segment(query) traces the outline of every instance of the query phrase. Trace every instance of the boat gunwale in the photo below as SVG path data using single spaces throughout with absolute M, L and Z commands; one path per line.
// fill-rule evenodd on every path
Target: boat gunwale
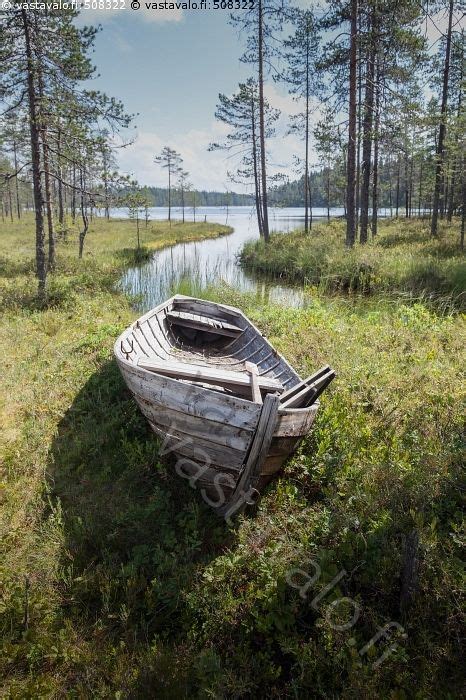
M 224 309 L 237 317 L 241 317 L 257 335 L 273 352 L 275 356 L 281 360 L 294 376 L 299 383 L 302 379 L 298 373 L 280 352 L 270 343 L 266 337 L 244 313 L 238 308 L 215 302 L 179 294 L 175 295 L 148 311 L 127 327 L 117 338 L 114 344 L 114 355 L 117 361 L 129 370 L 138 373 L 142 377 L 156 376 L 162 379 L 168 379 L 178 384 L 180 380 L 145 369 L 129 359 L 125 358 L 121 346 L 128 336 L 136 330 L 140 330 L 139 326 L 173 304 L 176 299 L 204 303 Z M 320 404 L 318 399 L 308 407 L 296 408 L 278 408 L 278 415 L 301 415 L 317 410 Z M 186 382 L 187 384 L 221 397 L 223 395 L 215 389 Z M 224 394 L 225 398 L 234 398 L 260 407 L 261 404 L 247 398 L 228 394 Z M 165 363 L 171 364 L 168 358 Z M 246 325 L 243 331 L 248 330 Z

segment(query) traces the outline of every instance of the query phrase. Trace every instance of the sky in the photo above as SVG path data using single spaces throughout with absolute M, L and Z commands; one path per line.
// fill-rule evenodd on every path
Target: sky
M 129 7 L 131 0 L 110 0 L 109 5 L 127 4 L 125 9 L 82 9 L 78 24 L 100 24 L 102 28 L 96 39 L 93 61 L 97 68 L 92 87 L 122 100 L 128 112 L 135 114 L 134 127 L 127 131 L 125 138 L 135 140 L 131 145 L 117 151 L 121 171 L 134 177 L 142 185 L 166 186 L 166 174 L 153 160 L 165 145 L 178 150 L 184 159 L 183 167 L 190 173 L 190 179 L 196 189 L 247 191 L 239 185 L 232 184 L 227 175 L 234 165 L 224 152 L 208 152 L 210 142 L 222 140 L 228 131 L 227 127 L 216 120 L 214 116 L 219 93 L 234 94 L 239 82 L 252 74 L 252 67 L 239 62 L 244 47 L 235 27 L 229 25 L 229 9 L 165 10 L 146 9 L 145 0 L 140 0 L 140 8 L 134 11 Z M 295 179 L 292 155 L 303 150 L 298 136 L 286 134 L 290 115 L 299 112 L 301 108 L 281 85 L 268 81 L 266 95 L 272 105 L 283 112 L 277 126 L 278 138 L 269 140 L 270 159 L 269 174 L 280 173 Z M 429 40 L 434 41 L 445 23 L 445 18 L 440 16 L 424 27 Z M 321 106 L 315 102 L 312 121 L 316 122 L 322 115 Z M 318 158 L 311 144 L 311 164 L 317 164 Z
M 121 170 L 134 176 L 141 185 L 166 186 L 166 173 L 154 163 L 154 158 L 166 144 L 180 152 L 184 160 L 183 166 L 189 173 L 192 182 L 197 189 L 246 191 L 227 179 L 227 171 L 232 169 L 233 163 L 224 152 L 208 152 L 208 143 L 221 140 L 228 131 L 227 127 L 216 120 L 214 115 L 220 92 L 231 94 L 237 89 L 238 83 L 252 74 L 252 67 L 241 63 L 242 45 L 235 29 L 228 22 L 230 10 L 152 11 L 142 7 L 137 11 L 82 10 L 80 24 L 102 24 L 102 30 L 97 36 L 93 61 L 97 68 L 97 76 L 92 82 L 92 87 L 122 100 L 128 112 L 137 114 L 134 121 L 136 127 L 126 133 L 135 140 L 134 144 L 118 151 L 118 159 Z M 283 111 L 278 127 L 281 137 L 270 141 L 271 161 L 270 171 L 283 173 L 295 178 L 292 166 L 292 154 L 303 149 L 296 135 L 284 136 L 290 114 L 299 112 L 299 106 L 283 88 L 271 82 L 265 90 L 271 104 Z

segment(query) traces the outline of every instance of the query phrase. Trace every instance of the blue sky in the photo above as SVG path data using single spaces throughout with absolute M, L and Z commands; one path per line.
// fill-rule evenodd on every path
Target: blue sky
M 250 75 L 252 67 L 238 61 L 243 50 L 241 38 L 229 23 L 230 10 L 149 10 L 141 0 L 141 8 L 135 12 L 129 8 L 130 0 L 126 0 L 127 10 L 82 10 L 79 24 L 102 24 L 102 30 L 97 36 L 93 58 L 99 75 L 92 86 L 122 100 L 128 112 L 137 113 L 131 135 L 135 139 L 134 144 L 117 152 L 121 171 L 136 177 L 140 184 L 165 185 L 165 174 L 153 162 L 154 157 L 166 144 L 180 152 L 195 188 L 242 191 L 242 187 L 228 182 L 227 171 L 234 164 L 221 152 L 208 153 L 209 142 L 221 140 L 228 128 L 216 121 L 214 115 L 219 91 L 232 95 L 240 81 Z M 271 175 L 278 172 L 295 178 L 292 165 L 293 154 L 302 152 L 302 144 L 295 135 L 286 135 L 288 117 L 302 108 L 281 86 L 269 81 L 265 92 L 271 104 L 283 112 L 277 127 L 278 137 L 269 141 Z M 437 17 L 436 26 L 426 26 L 424 30 L 430 41 L 438 35 L 437 28 L 443 28 L 445 17 Z M 315 102 L 313 121 L 317 121 L 321 115 L 320 106 Z M 317 5 L 311 1 L 297 0 L 302 6 Z M 312 150 L 310 163 L 318 163 L 317 155 Z
M 226 127 L 216 121 L 214 115 L 219 92 L 234 93 L 239 81 L 251 74 L 251 67 L 240 63 L 242 45 L 236 31 L 228 22 L 229 10 L 168 11 L 148 11 L 141 8 L 138 12 L 128 9 L 115 12 L 102 10 L 83 10 L 79 23 L 102 24 L 102 30 L 97 37 L 93 59 L 99 75 L 93 82 L 93 86 L 121 99 L 129 112 L 136 113 L 135 144 L 119 152 L 119 161 L 122 170 L 135 176 L 141 184 L 165 185 L 165 175 L 153 162 L 153 157 L 165 144 L 175 148 L 184 156 L 184 166 L 190 173 L 192 181 L 197 188 L 242 190 L 240 186 L 230 184 L 226 170 L 232 168 L 232 162 L 221 152 L 208 153 L 207 148 L 211 141 L 221 139 L 227 131 Z M 279 129 L 282 137 L 270 143 L 272 156 L 271 171 L 292 174 L 292 154 L 302 147 L 295 136 L 284 137 L 288 115 L 300 109 L 284 89 L 272 83 L 266 88 L 270 101 L 283 112 Z

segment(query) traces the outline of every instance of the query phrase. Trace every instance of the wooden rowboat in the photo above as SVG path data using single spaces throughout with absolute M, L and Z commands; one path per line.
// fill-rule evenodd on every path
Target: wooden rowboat
M 125 381 L 155 433 L 163 439 L 162 454 L 173 453 L 177 459 L 175 471 L 201 490 L 204 500 L 220 514 L 228 517 L 240 511 L 246 504 L 255 502 L 262 489 L 280 469 L 287 458 L 310 429 L 319 406 L 318 397 L 336 375 L 327 365 L 304 381 L 239 309 L 178 294 L 142 316 L 116 340 L 114 352 Z

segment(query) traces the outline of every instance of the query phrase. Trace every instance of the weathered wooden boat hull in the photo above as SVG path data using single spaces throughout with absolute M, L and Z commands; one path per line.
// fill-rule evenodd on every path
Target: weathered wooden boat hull
M 155 432 L 162 440 L 161 454 L 174 454 L 176 472 L 200 491 L 205 501 L 224 516 L 234 515 L 247 503 L 254 502 L 261 490 L 281 469 L 285 461 L 310 429 L 319 406 L 318 401 L 306 408 L 285 408 L 280 403 L 280 395 L 267 388 L 279 382 L 288 390 L 302 382 L 296 372 L 238 309 L 178 295 L 143 316 L 120 336 L 115 345 L 115 355 L 126 384 Z M 219 368 L 229 368 L 225 375 L 228 382 L 232 376 L 244 379 L 244 362 L 255 362 L 261 384 L 266 389 L 265 398 L 255 401 L 242 395 L 245 387 L 213 386 L 202 383 L 209 373 L 213 375 L 208 381 L 215 382 Z M 190 381 L 157 373 L 164 363 L 178 367 L 180 359 L 191 367 L 201 367 L 199 381 Z M 205 318 L 214 319 L 212 329 L 205 330 Z M 150 371 L 151 358 L 155 358 L 157 371 Z M 242 370 L 240 375 L 232 375 L 231 371 Z

